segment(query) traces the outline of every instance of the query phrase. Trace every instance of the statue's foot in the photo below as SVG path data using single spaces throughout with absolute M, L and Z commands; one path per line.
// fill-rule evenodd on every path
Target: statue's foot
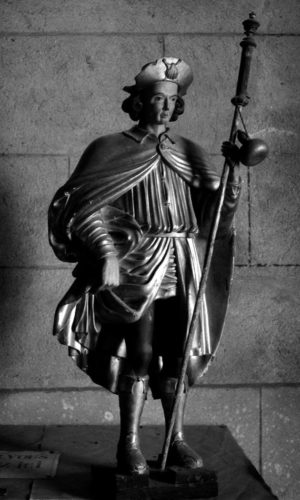
M 128 475 L 137 475 L 148 474 L 149 471 L 147 463 L 140 449 L 139 445 L 137 441 L 134 437 L 130 436 L 123 441 L 118 443 L 117 460 L 117 465 L 118 471 Z
M 192 469 L 203 467 L 203 461 L 201 457 L 188 445 L 182 437 L 176 437 L 172 442 L 169 450 L 167 464 L 170 465 L 174 465 L 185 468 Z

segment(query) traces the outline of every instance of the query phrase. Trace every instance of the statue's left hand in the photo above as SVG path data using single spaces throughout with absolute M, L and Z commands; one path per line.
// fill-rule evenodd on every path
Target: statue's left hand
M 234 168 L 235 166 L 239 164 L 239 150 L 238 146 L 229 141 L 224 141 L 222 144 L 221 150 L 223 155 L 226 159 L 230 168 Z
M 223 141 L 221 149 L 223 155 L 226 159 L 227 163 L 229 166 L 229 170 L 228 181 L 232 183 L 239 183 L 239 173 L 240 169 L 239 164 L 239 150 L 238 146 L 229 141 Z

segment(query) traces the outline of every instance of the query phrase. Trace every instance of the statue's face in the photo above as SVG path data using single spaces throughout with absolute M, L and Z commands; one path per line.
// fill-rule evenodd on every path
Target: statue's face
M 161 125 L 169 123 L 175 108 L 177 97 L 178 87 L 176 83 L 167 81 L 168 82 L 159 82 L 155 83 L 145 103 L 144 102 L 143 115 L 145 120 L 148 124 L 157 125 Z

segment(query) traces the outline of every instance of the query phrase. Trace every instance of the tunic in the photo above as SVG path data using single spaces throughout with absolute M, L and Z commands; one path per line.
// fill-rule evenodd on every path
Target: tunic
M 187 183 L 173 170 L 167 167 L 161 156 L 156 167 L 141 182 L 115 201 L 113 205 L 135 218 L 140 226 L 144 236 L 161 237 L 170 237 L 168 267 L 164 275 L 155 299 L 170 297 L 176 295 L 177 273 L 173 238 L 182 234 L 192 239 L 199 231 L 192 202 L 190 189 Z M 136 128 L 125 133 L 135 140 L 140 138 L 140 129 Z M 163 135 L 160 143 L 162 148 L 167 148 L 171 140 L 167 135 Z M 150 134 L 146 134 L 141 140 L 147 140 Z M 172 237 L 169 233 L 178 233 Z

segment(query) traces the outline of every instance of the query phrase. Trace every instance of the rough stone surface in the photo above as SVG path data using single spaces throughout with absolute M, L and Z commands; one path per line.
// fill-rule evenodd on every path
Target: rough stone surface
M 130 84 L 144 62 L 162 56 L 162 47 L 156 36 L 125 38 L 121 36 L 95 38 L 90 36 L 50 37 L 8 37 L 1 40 L 3 59 L 2 84 L 3 88 L 1 108 L 5 118 L 1 130 L 1 150 L 5 152 L 68 153 L 79 154 L 94 137 L 129 127 L 132 123 L 119 108 L 125 95 L 121 89 L 125 84 Z M 239 37 L 186 36 L 166 38 L 166 53 L 184 57 L 190 63 L 195 74 L 195 81 L 186 99 L 187 111 L 175 126 L 177 130 L 199 142 L 210 152 L 219 154 L 221 142 L 228 137 L 233 110 L 230 101 L 234 93 L 240 56 Z M 285 37 L 275 38 L 261 37 L 254 58 L 248 93 L 254 97 L 244 114 L 251 134 L 260 136 L 267 141 L 272 151 L 287 152 L 299 151 L 298 129 L 297 92 L 299 84 L 299 66 L 295 63 L 299 50 L 299 37 Z
M 52 328 L 54 312 L 58 302 L 63 296 L 72 282 L 70 272 L 63 270 L 1 269 L 0 277 L 1 299 L 0 307 L 1 327 L 0 339 L 1 345 L 0 355 L 1 373 L 1 388 L 56 387 L 78 387 L 89 384 L 88 378 L 68 359 L 67 348 L 60 345 L 52 335 Z
M 165 44 L 167 54 L 175 54 L 179 57 L 183 57 L 192 66 L 194 74 L 194 82 L 186 99 L 186 112 L 176 126 L 187 131 L 192 138 L 202 142 L 209 152 L 219 152 L 221 142 L 229 135 L 233 111 L 230 100 L 234 96 L 240 58 L 239 37 L 223 37 L 167 36 Z M 250 136 L 264 138 L 272 152 L 285 153 L 299 152 L 300 145 L 299 136 L 299 100 L 300 66 L 296 63 L 300 46 L 300 37 L 260 37 L 257 41 L 257 48 L 254 52 L 248 87 L 249 94 L 252 98 L 243 113 Z
M 2 69 L 0 84 L 2 88 L 1 99 L 2 124 L 0 135 L 0 151 L 22 153 L 80 153 L 94 139 L 100 135 L 130 127 L 130 120 L 121 109 L 121 104 L 127 95 L 122 90 L 123 86 L 133 84 L 133 78 L 146 61 L 156 59 L 162 55 L 162 46 L 157 36 L 147 37 L 124 37 L 120 36 L 108 37 L 69 36 L 41 37 L 11 37 L 0 39 L 0 50 L 2 54 Z
M 260 167 L 251 169 L 251 244 L 252 262 L 260 264 L 278 264 L 283 265 L 300 264 L 300 228 L 299 224 L 300 214 L 299 187 L 300 182 L 299 161 L 299 156 L 287 155 L 285 156 L 272 156 Z
M 299 344 L 297 337 L 299 330 L 299 305 L 300 301 L 299 288 L 300 268 L 280 268 L 244 268 L 236 269 L 229 309 L 222 340 L 215 360 L 203 378 L 204 383 L 222 384 L 227 383 L 235 384 L 244 383 L 270 383 L 299 382 L 299 364 L 297 360 L 297 350 L 299 355 Z
M 194 389 L 189 394 L 188 404 L 185 421 L 187 425 L 206 424 L 227 425 L 238 442 L 258 470 L 259 468 L 259 393 L 258 389 L 250 388 L 214 388 L 208 389 L 203 387 Z
M 0 265 L 5 266 L 24 266 L 63 265 L 55 257 L 49 245 L 47 229 L 47 213 L 49 204 L 56 190 L 62 184 L 66 181 L 68 172 L 68 159 L 61 157 L 34 157 L 30 156 L 22 157 L 16 156 L 5 157 L 0 158 L 0 170 L 1 174 L 0 187 L 0 212 L 1 216 L 0 235 L 1 242 Z
M 263 138 L 269 146 L 271 152 L 286 154 L 299 153 L 300 148 L 299 133 L 299 112 L 300 102 L 298 90 L 300 83 L 300 68 L 297 62 L 300 46 L 300 37 L 286 37 L 266 37 L 259 39 L 256 51 L 253 57 L 253 68 L 249 90 L 253 100 L 249 106 L 249 120 L 247 120 L 248 130 L 251 136 Z
M 249 193 L 247 177 L 247 169 L 242 167 L 241 169 L 242 189 L 238 210 L 235 217 L 236 240 L 235 263 L 237 265 L 247 265 L 249 261 L 249 206 L 248 199 Z
M 88 425 L 119 425 L 119 419 L 118 398 L 104 390 L 86 390 L 84 391 L 70 391 L 66 392 L 58 391 L 45 392 L 41 391 L 11 392 L 0 392 L 0 419 L 3 424 L 35 425 L 41 423 L 45 425 L 83 424 Z M 226 389 L 218 388 L 214 389 L 200 388 L 190 391 L 185 420 L 186 425 L 199 425 L 203 424 L 218 425 L 227 425 L 242 448 L 257 468 L 259 467 L 259 398 L 257 389 Z M 141 425 L 164 425 L 163 413 L 159 399 L 154 401 L 150 395 L 144 409 Z
M 43 0 L 2 0 L 0 7 L 1 31 L 46 32 L 90 32 L 103 33 L 120 31 L 141 33 L 148 32 L 210 32 L 214 33 L 225 32 L 242 32 L 241 22 L 247 17 L 251 9 L 255 11 L 261 24 L 260 31 L 272 33 L 290 32 L 299 34 L 299 3 L 295 0 L 288 0 L 283 3 L 279 0 L 251 0 L 229 0 L 225 2 L 201 0 L 166 0 L 162 2 L 158 0 L 86 0 L 82 2 L 78 0 L 51 1 Z
M 300 482 L 300 442 L 299 438 L 300 432 L 299 420 L 300 410 L 300 391 L 299 387 L 283 387 L 279 389 L 275 388 L 264 388 L 262 394 L 262 452 L 263 474 L 266 482 L 270 482 L 275 492 L 281 500 L 298 500 L 299 496 Z
M 38 450 L 43 438 L 44 432 L 43 426 L 28 426 L 25 431 L 22 427 L 14 425 L 0 425 L 0 434 L 1 450 L 13 450 L 17 451 L 23 449 Z

